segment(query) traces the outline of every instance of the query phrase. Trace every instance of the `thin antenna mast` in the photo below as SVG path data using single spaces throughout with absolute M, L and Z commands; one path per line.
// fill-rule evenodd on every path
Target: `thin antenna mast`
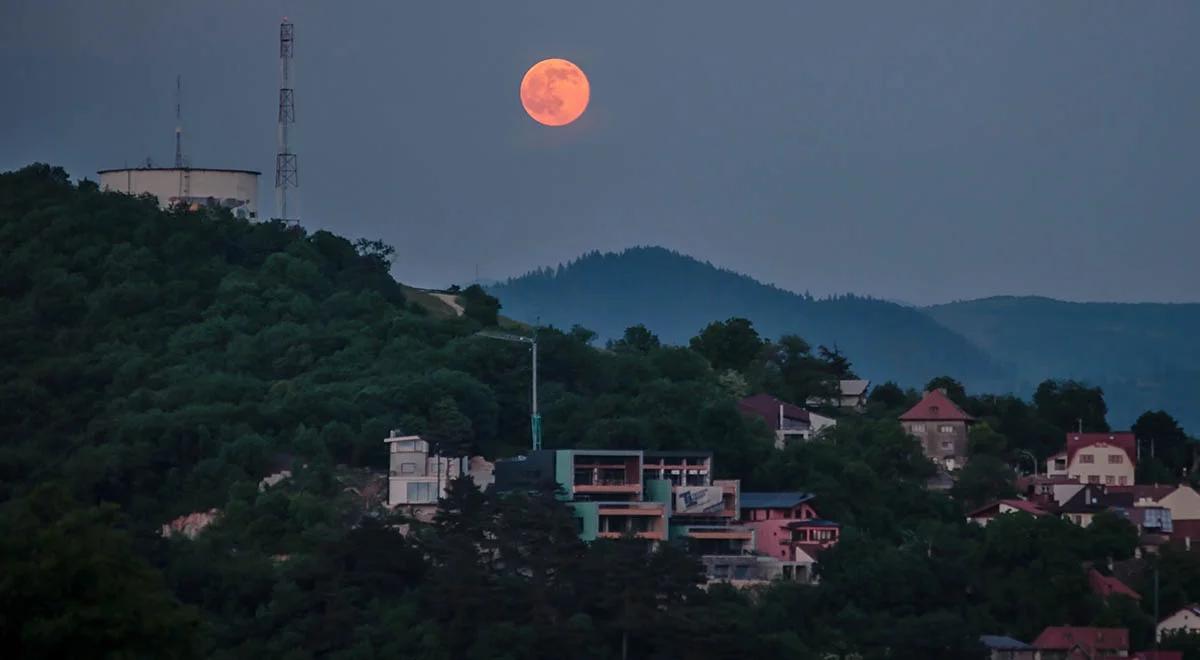
M 181 75 L 177 75 L 177 79 L 175 105 L 176 120 L 175 137 L 175 166 L 178 170 L 184 167 L 184 161 L 182 149 L 182 137 L 181 102 L 182 92 Z
M 277 209 L 280 220 L 290 224 L 298 221 L 290 216 L 288 209 L 288 188 L 298 188 L 297 156 L 289 150 L 289 128 L 295 121 L 294 99 L 290 72 L 294 49 L 294 27 L 285 16 L 280 27 L 280 62 L 281 80 L 279 94 L 278 127 L 278 140 L 279 148 L 276 161 L 276 181 Z

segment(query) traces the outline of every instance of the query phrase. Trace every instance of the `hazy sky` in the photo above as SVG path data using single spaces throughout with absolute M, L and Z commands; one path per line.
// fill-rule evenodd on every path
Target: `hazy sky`
M 0 170 L 46 160 L 93 179 L 97 169 L 172 159 L 174 75 L 184 75 L 185 145 L 194 166 L 261 169 L 264 211 L 272 209 L 278 72 L 278 21 L 286 14 L 296 25 L 296 93 L 301 215 L 305 226 L 389 241 L 398 248 L 395 276 L 411 284 L 443 286 L 481 276 L 498 279 L 588 252 L 657 243 L 799 291 L 862 293 L 920 303 L 1007 293 L 1089 300 L 1200 301 L 1200 2 L 816 2 L 780 1 L 433 2 L 2 0 L 0 15 Z M 591 105 L 578 123 L 549 129 L 525 116 L 516 93 L 525 68 L 548 56 L 576 61 L 593 83 Z

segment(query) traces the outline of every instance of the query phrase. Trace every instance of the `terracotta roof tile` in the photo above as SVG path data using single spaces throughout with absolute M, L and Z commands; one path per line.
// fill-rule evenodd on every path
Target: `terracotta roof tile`
M 1068 650 L 1078 646 L 1094 657 L 1098 651 L 1127 651 L 1129 647 L 1129 634 L 1127 628 L 1063 627 L 1047 627 L 1031 644 L 1036 648 L 1042 650 Z
M 975 418 L 965 412 L 946 395 L 938 389 L 926 393 L 920 402 L 899 417 L 900 421 L 974 421 Z

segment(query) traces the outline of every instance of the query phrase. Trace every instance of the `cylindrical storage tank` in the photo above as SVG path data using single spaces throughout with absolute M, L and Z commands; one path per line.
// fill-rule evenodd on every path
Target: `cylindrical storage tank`
M 253 219 L 258 218 L 258 180 L 261 172 L 246 170 L 183 168 L 131 168 L 102 170 L 98 172 L 101 189 L 134 195 L 149 194 L 157 198 L 161 207 L 165 208 L 182 205 L 194 208 L 209 207 L 221 207 L 230 209 L 235 216 Z

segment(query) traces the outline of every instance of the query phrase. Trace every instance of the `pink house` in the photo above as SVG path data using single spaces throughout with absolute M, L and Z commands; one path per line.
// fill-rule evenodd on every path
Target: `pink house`
M 796 492 L 742 492 L 740 501 L 741 525 L 755 529 L 755 549 L 757 554 L 770 557 L 782 562 L 793 563 L 810 573 L 820 551 L 835 544 L 840 536 L 840 526 L 836 523 L 821 519 L 810 503 L 814 496 L 808 493 Z

